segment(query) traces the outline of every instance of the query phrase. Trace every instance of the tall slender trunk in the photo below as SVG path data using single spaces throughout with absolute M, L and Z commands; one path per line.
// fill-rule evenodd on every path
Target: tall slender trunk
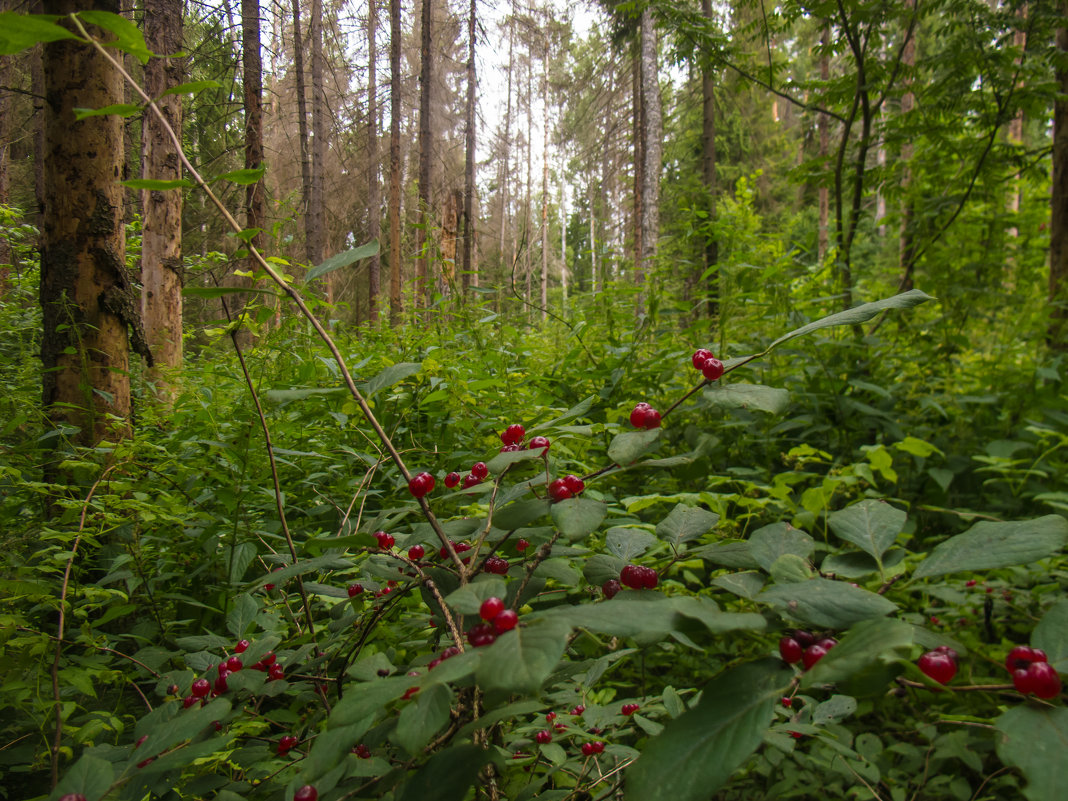
M 183 303 L 182 212 L 182 194 L 180 190 L 143 191 L 141 201 L 143 217 L 141 270 L 142 286 L 141 307 L 147 339 L 156 364 L 148 377 L 154 382 L 157 397 L 169 405 L 177 394 L 178 384 L 173 372 L 181 366 L 183 357 L 182 322 Z M 182 103 L 180 95 L 163 93 L 183 82 L 185 58 L 152 58 L 145 66 L 145 88 L 180 139 L 182 134 Z M 145 113 L 143 121 L 142 144 L 144 177 L 159 180 L 178 180 L 183 175 L 179 155 L 155 113 Z M 145 42 L 153 52 L 170 56 L 182 50 L 182 0 L 145 0 Z
M 913 144 L 907 140 L 902 144 L 900 157 L 903 167 L 901 182 L 902 193 L 901 226 L 899 245 L 899 289 L 904 292 L 913 288 L 913 275 L 915 264 L 915 247 L 913 231 L 914 208 L 909 195 L 912 179 L 911 163 L 913 156 Z M 912 83 L 911 71 L 915 63 L 915 38 L 910 36 L 902 49 L 901 63 L 905 73 L 904 83 L 906 90 L 901 99 L 900 112 L 903 115 L 910 113 L 915 107 L 915 96 L 911 89 Z M 916 0 L 906 0 L 906 9 L 914 9 Z
M 376 47 L 377 17 L 377 0 L 369 0 L 368 21 L 368 123 L 369 162 L 368 207 L 369 224 L 368 232 L 371 239 L 376 240 L 380 238 L 381 218 L 379 180 L 378 109 L 377 100 L 377 51 Z M 379 318 L 380 272 L 380 247 L 369 261 L 368 318 L 372 324 L 376 324 Z
M 591 169 L 588 185 L 589 227 L 589 235 L 591 266 L 591 292 L 596 295 L 600 288 L 598 281 L 598 270 L 597 251 L 595 209 L 595 183 L 592 170 Z
M 311 194 L 311 166 L 308 138 L 306 90 L 303 41 L 300 20 L 300 8 L 301 0 L 293 0 L 294 59 L 295 86 L 297 98 L 298 126 L 298 135 L 301 158 L 302 196 L 302 213 L 305 235 L 305 259 L 310 265 L 314 263 L 310 232 L 311 220 L 309 215 Z
M 642 196 L 643 200 L 641 225 L 642 231 L 642 254 L 641 265 L 636 277 L 638 283 L 643 283 L 652 273 L 657 253 L 659 230 L 659 189 L 662 158 L 662 114 L 659 82 L 657 33 L 654 23 L 652 10 L 647 8 L 642 12 L 641 25 L 642 55 L 642 83 L 643 153 L 644 159 Z
M 633 168 L 634 172 L 633 195 L 633 213 L 632 220 L 634 244 L 633 255 L 635 276 L 640 275 L 643 249 L 642 244 L 642 225 L 644 200 L 643 196 L 645 160 L 644 155 L 644 129 L 642 105 L 642 62 L 640 48 L 635 54 L 632 66 L 632 88 Z
M 323 6 L 321 0 L 312 0 L 310 25 L 312 102 L 311 179 L 308 215 L 311 223 L 309 234 L 310 243 L 309 254 L 311 263 L 318 264 L 326 258 L 326 239 L 324 213 L 324 181 L 326 141 L 326 123 L 324 87 L 323 18 Z M 333 274 L 327 274 L 327 300 L 333 302 Z
M 78 426 L 77 442 L 88 445 L 129 432 L 125 422 L 130 415 L 129 328 L 140 331 L 138 295 L 125 268 L 124 191 L 118 182 L 122 173 L 123 137 L 121 118 L 113 115 L 92 116 L 76 122 L 74 107 L 100 108 L 122 101 L 121 75 L 90 46 L 68 39 L 43 45 L 45 150 L 40 295 L 42 311 L 42 401 L 51 423 Z M 76 0 L 47 0 L 44 13 L 62 16 L 81 10 L 120 11 L 116 2 L 80 2 Z M 122 421 L 116 428 L 109 417 Z
M 400 69 L 401 39 L 400 0 L 390 0 L 390 85 L 391 107 L 390 156 L 390 188 L 389 211 L 390 241 L 390 321 L 393 326 L 399 325 L 402 312 L 401 279 L 402 275 L 400 219 L 401 215 L 401 167 L 400 152 L 401 80 Z
M 0 205 L 10 205 L 9 153 L 11 134 L 11 93 L 5 88 L 0 88 Z M 0 294 L 7 291 L 8 271 L 12 262 L 12 251 L 6 237 L 0 239 Z M 12 57 L 0 57 L 0 87 L 12 86 L 11 78 L 13 61 Z M 10 0 L 0 0 L 0 11 L 9 11 L 11 4 Z
M 532 299 L 532 251 L 531 239 L 532 217 L 532 145 L 534 129 L 533 120 L 533 54 L 528 48 L 526 97 L 527 127 L 525 160 L 526 166 L 526 185 L 524 205 L 524 228 L 526 243 L 524 258 L 525 276 L 525 297 L 529 303 Z
M 471 0 L 468 21 L 468 55 L 467 72 L 465 177 L 463 204 L 463 227 L 462 286 L 464 290 L 461 297 L 466 298 L 466 291 L 473 279 L 477 286 L 477 276 L 473 275 L 475 267 L 473 262 L 475 229 L 474 220 L 474 210 L 476 155 L 476 133 L 475 120 L 476 98 L 476 71 L 475 56 L 476 34 L 476 0 Z
M 505 236 L 509 214 L 509 187 L 511 178 L 510 171 L 511 143 L 511 129 L 514 59 L 514 19 L 509 24 L 509 49 L 507 83 L 506 113 L 504 123 L 504 154 L 500 176 L 501 213 L 499 243 L 502 277 L 512 266 L 506 262 Z
M 542 89 L 543 109 L 543 168 L 541 222 L 541 266 L 540 297 L 542 312 L 542 320 L 547 319 L 548 261 L 549 244 L 548 239 L 548 217 L 549 133 L 548 72 L 548 46 L 546 45 L 543 61 Z
M 1057 31 L 1056 43 L 1060 59 L 1054 75 L 1059 91 L 1054 106 L 1053 147 L 1053 162 L 1051 198 L 1049 300 L 1051 311 L 1047 340 L 1053 351 L 1068 351 L 1068 23 L 1064 23 Z M 1062 20 L 1068 20 L 1068 0 L 1060 0 Z
M 417 251 L 415 301 L 416 307 L 426 305 L 429 282 L 427 253 L 428 245 L 427 229 L 429 224 L 431 154 L 431 93 L 434 76 L 432 41 L 432 0 L 422 0 L 421 62 L 420 87 L 419 154 L 418 196 L 419 204 L 417 234 Z
M 706 63 L 702 72 L 702 107 L 703 111 L 702 142 L 702 177 L 706 195 L 706 207 L 708 224 L 713 223 L 716 217 L 716 197 L 717 187 L 716 164 L 715 89 L 715 79 L 712 66 Z M 712 316 L 718 315 L 720 291 L 719 270 L 707 274 L 707 315 Z M 716 235 L 710 230 L 707 236 L 704 252 L 704 275 L 715 268 L 718 262 L 718 241 Z M 711 0 L 702 0 L 702 14 L 710 24 L 713 17 Z
M 1019 26 L 1014 32 L 1013 39 L 1013 46 L 1018 49 L 1018 54 L 1014 60 L 1018 69 L 1022 61 L 1023 53 L 1027 43 L 1026 27 L 1028 10 L 1026 3 L 1017 10 Z M 1008 138 L 1010 144 L 1019 147 L 1023 146 L 1024 116 L 1023 108 L 1020 108 L 1009 123 Z M 1019 212 L 1021 196 L 1021 174 L 1017 172 L 1010 184 L 1007 208 L 1014 221 Z M 1008 235 L 1013 239 L 1018 238 L 1018 227 L 1014 224 L 1008 228 Z M 1023 88 L 1023 80 L 1017 84 L 1017 88 Z M 1010 256 L 1010 262 L 1014 264 L 1015 258 Z
M 260 9 L 259 0 L 241 0 L 242 30 L 242 59 L 245 118 L 244 162 L 247 170 L 262 167 L 263 159 L 262 64 L 260 33 Z M 263 178 L 246 186 L 245 207 L 246 217 L 245 228 L 263 228 L 265 224 L 265 194 Z M 253 245 L 260 247 L 263 237 L 258 233 L 252 240 Z M 249 270 L 256 270 L 255 261 L 249 258 Z

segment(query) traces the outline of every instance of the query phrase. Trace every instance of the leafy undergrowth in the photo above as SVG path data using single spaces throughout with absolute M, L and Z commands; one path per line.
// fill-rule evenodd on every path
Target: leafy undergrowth
M 440 535 L 345 388 L 337 365 L 299 323 L 261 333 L 246 360 L 270 432 L 278 495 L 261 423 L 227 339 L 203 333 L 172 410 L 141 404 L 134 437 L 87 452 L 53 446 L 32 414 L 30 347 L 9 354 L 1 398 L 8 416 L 0 462 L 4 540 L 0 785 L 8 797 L 291 799 L 383 798 L 392 799 L 652 799 L 840 798 L 1062 799 L 1068 718 L 1060 692 L 1044 699 L 1018 692 L 1003 660 L 1015 644 L 1041 648 L 1054 671 L 1068 671 L 1065 541 L 1065 423 L 1058 363 L 1038 365 L 1021 352 L 997 364 L 931 365 L 904 357 L 900 342 L 850 338 L 850 326 L 879 312 L 925 319 L 927 296 L 915 294 L 853 312 L 732 346 L 726 377 L 706 384 L 689 360 L 708 335 L 632 323 L 626 297 L 585 311 L 584 324 L 527 330 L 483 310 L 452 317 L 435 311 L 419 327 L 338 337 L 365 397 L 410 471 L 436 477 L 429 501 Z M 921 653 L 955 651 L 955 674 L 944 687 L 916 666 Z M 820 660 L 782 661 L 783 638 L 835 641 Z M 628 418 L 639 401 L 661 412 L 662 426 L 635 430 Z M 520 449 L 502 452 L 501 434 L 513 423 L 525 428 Z M 70 479 L 62 487 L 42 481 L 44 459 Z M 491 597 L 518 614 L 518 624 L 499 616 Z

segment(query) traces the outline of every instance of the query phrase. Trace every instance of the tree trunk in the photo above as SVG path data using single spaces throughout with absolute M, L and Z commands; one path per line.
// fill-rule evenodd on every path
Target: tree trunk
M 1051 198 L 1049 297 L 1051 313 L 1047 339 L 1051 348 L 1056 351 L 1068 351 L 1068 23 L 1057 30 L 1057 48 L 1060 59 L 1054 74 L 1059 93 L 1054 103 L 1053 167 Z M 1068 0 L 1060 0 L 1062 20 L 1068 20 Z
M 12 135 L 11 116 L 11 93 L 5 88 L 13 85 L 12 76 L 13 57 L 0 57 L 0 205 L 10 205 L 9 147 Z M 0 293 L 7 293 L 8 272 L 12 263 L 12 250 L 6 237 L 0 239 Z M 11 6 L 10 0 L 0 0 L 0 11 L 9 11 Z
M 304 51 L 300 20 L 300 0 L 293 0 L 294 60 L 295 86 L 297 98 L 298 122 L 298 135 L 301 158 L 302 194 L 302 215 L 305 234 L 305 260 L 310 264 L 315 264 L 312 253 L 310 229 L 311 223 L 309 213 L 311 205 L 311 167 L 308 138 L 306 91 L 304 63 Z
M 443 206 L 440 242 L 440 259 L 442 267 L 442 280 L 446 294 L 455 284 L 455 273 L 459 216 L 462 205 L 462 199 L 458 190 L 447 192 Z
M 393 326 L 399 325 L 402 312 L 401 282 L 401 263 L 400 206 L 401 184 L 400 141 L 401 98 L 400 87 L 401 81 L 400 68 L 401 40 L 400 0 L 390 0 L 390 26 L 391 30 L 390 55 L 391 128 L 390 141 L 390 188 L 389 211 L 390 239 L 390 321 Z
M 903 198 L 901 214 L 901 229 L 899 245 L 899 291 L 907 291 L 913 288 L 913 273 L 915 265 L 915 246 L 913 232 L 913 205 L 909 196 L 909 192 L 912 180 L 911 163 L 913 155 L 913 144 L 907 140 L 902 144 L 900 158 L 903 168 L 901 184 Z M 907 90 L 901 98 L 900 112 L 903 116 L 915 108 L 915 96 L 911 89 L 912 81 L 910 72 L 915 63 L 915 38 L 910 36 L 903 46 L 901 58 L 902 68 L 906 71 L 905 86 Z M 914 9 L 916 0 L 906 0 L 906 9 Z
M 321 0 L 312 0 L 310 25 L 312 102 L 311 173 L 311 190 L 309 200 L 309 261 L 316 266 L 325 259 L 326 240 L 324 214 L 324 182 L 326 135 L 326 120 L 324 104 L 324 64 L 322 19 L 323 9 Z M 333 282 L 327 274 L 327 290 L 328 302 L 333 303 Z
M 376 240 L 380 239 L 381 217 L 379 183 L 378 113 L 377 96 L 377 52 L 376 45 L 377 11 L 377 0 L 369 0 L 368 21 L 368 124 L 369 160 L 368 209 L 369 221 L 368 232 L 371 239 Z M 368 320 L 375 325 L 379 319 L 380 272 L 380 248 L 371 258 L 369 263 L 368 310 Z
M 122 85 L 119 73 L 91 47 L 74 41 L 59 41 L 43 46 L 43 68 L 45 83 L 45 149 L 40 298 L 42 310 L 42 398 L 46 413 L 54 425 L 70 424 L 80 428 L 75 441 L 85 445 L 128 434 L 130 399 L 128 326 L 140 331 L 138 296 L 126 271 L 122 186 L 123 128 L 120 116 L 102 115 L 75 121 L 74 107 L 99 108 L 122 101 Z M 80 3 L 73 0 L 47 0 L 45 13 L 63 16 L 83 9 L 119 12 L 115 2 Z M 142 335 L 136 344 L 147 354 Z
M 632 90 L 633 162 L 634 176 L 632 221 L 634 241 L 634 269 L 636 277 L 640 274 L 642 259 L 642 225 L 644 200 L 643 196 L 645 159 L 644 154 L 644 128 L 642 106 L 642 79 L 641 74 L 642 66 L 640 49 L 635 55 L 632 67 Z M 605 182 L 607 179 L 607 168 L 601 167 Z M 608 149 L 606 144 L 605 157 Z
M 259 0 L 242 0 L 241 8 L 242 18 L 242 59 L 245 113 L 245 169 L 259 169 L 263 163 L 262 62 L 260 36 L 260 9 Z M 265 196 L 264 183 L 262 178 L 255 183 L 247 185 L 245 204 L 246 214 L 245 227 L 250 228 L 262 228 L 265 224 Z M 262 236 L 258 234 L 252 240 L 252 244 L 259 247 L 262 242 Z M 256 270 L 255 261 L 249 258 L 249 270 Z
M 715 101 L 715 81 L 712 65 L 706 64 L 702 72 L 703 123 L 702 132 L 702 176 L 706 197 L 707 222 L 710 226 L 716 218 L 716 193 L 717 189 L 716 170 Z M 718 315 L 720 291 L 719 271 L 715 268 L 718 262 L 718 242 L 716 236 L 710 230 L 707 236 L 704 254 L 704 267 L 703 274 L 713 270 L 707 277 L 707 314 L 711 317 Z M 711 0 L 702 0 L 702 14 L 710 23 L 713 18 Z
M 154 382 L 157 397 L 168 405 L 173 402 L 179 388 L 174 372 L 181 367 L 183 355 L 182 324 L 183 300 L 182 214 L 183 198 L 180 190 L 142 191 L 141 203 L 143 214 L 141 272 L 142 286 L 142 311 L 147 339 L 156 364 L 148 377 Z M 180 94 L 163 95 L 165 91 L 182 83 L 185 72 L 185 58 L 153 58 L 145 66 L 145 88 L 180 139 L 182 135 L 182 102 Z M 162 124 L 153 112 L 144 113 L 142 139 L 144 177 L 159 180 L 179 180 L 182 174 L 180 158 Z M 168 56 L 182 50 L 182 0 L 145 0 L 145 40 L 151 51 Z
M 657 34 L 651 9 L 647 8 L 642 12 L 641 25 L 642 55 L 642 96 L 644 155 L 642 196 L 643 200 L 641 224 L 642 236 L 642 260 L 635 279 L 640 285 L 653 270 L 657 251 L 659 231 L 659 187 L 662 159 L 662 119 L 660 90 L 658 76 Z
M 532 247 L 531 240 L 532 218 L 532 143 L 534 130 L 533 123 L 533 54 L 528 47 L 527 58 L 527 76 L 526 95 L 527 127 L 525 149 L 526 183 L 524 206 L 524 235 L 526 242 L 524 258 L 525 286 L 525 297 L 528 303 L 532 301 Z M 531 316 L 529 306 L 527 312 L 528 320 Z
M 818 189 L 818 260 L 822 264 L 826 258 L 829 248 L 829 187 L 822 183 Z M 822 52 L 820 58 L 820 77 L 826 87 L 830 77 L 830 59 L 827 51 L 830 41 L 830 28 L 829 23 L 825 23 L 822 30 L 821 37 Z M 819 153 L 821 162 L 825 161 L 830 151 L 830 136 L 829 132 L 830 122 L 828 115 L 820 113 L 818 117 Z
M 543 61 L 542 89 L 543 105 L 543 167 L 541 225 L 541 275 L 540 287 L 541 315 L 543 321 L 547 319 L 548 259 L 549 244 L 548 239 L 548 190 L 549 160 L 549 133 L 548 74 L 548 46 L 546 45 Z
M 505 245 L 505 236 L 509 214 L 509 194 L 511 143 L 511 127 L 514 60 L 514 20 L 510 20 L 509 25 L 509 50 L 507 80 L 506 113 L 504 123 L 504 154 L 500 176 L 501 211 L 499 247 L 502 277 L 515 265 L 507 263 Z
M 418 198 L 419 204 L 417 232 L 417 250 L 415 303 L 417 307 L 426 305 L 428 289 L 428 244 L 427 228 L 429 224 L 431 153 L 431 93 L 434 76 L 432 42 L 432 0 L 422 0 L 419 144 Z
M 476 157 L 476 132 L 475 121 L 476 99 L 476 69 L 475 56 L 476 34 L 476 0 L 471 0 L 468 21 L 468 56 L 467 71 L 466 126 L 465 181 L 463 203 L 463 221 L 462 296 L 466 300 L 466 291 L 471 284 L 474 271 L 474 208 Z
M 1021 191 L 1021 174 L 1017 172 L 1010 184 L 1007 210 L 1011 216 L 1013 223 L 1008 230 L 1009 237 L 1015 240 L 1018 236 L 1018 229 L 1015 222 L 1020 209 Z M 1014 60 L 1018 70 L 1022 62 L 1023 55 L 1027 42 L 1026 28 L 1027 22 L 1027 5 L 1025 4 L 1017 10 L 1017 18 L 1020 26 L 1014 31 L 1013 44 L 1019 53 Z M 1021 107 L 1009 123 L 1008 136 L 1009 144 L 1018 147 L 1023 146 L 1024 113 Z M 1015 265 L 1015 256 L 1010 256 L 1009 261 L 1010 265 Z M 1022 89 L 1024 85 L 1022 80 L 1017 83 L 1017 88 Z

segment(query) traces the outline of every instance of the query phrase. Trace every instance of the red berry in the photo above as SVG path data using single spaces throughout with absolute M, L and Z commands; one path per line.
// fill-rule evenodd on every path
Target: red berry
M 816 639 L 814 635 L 804 630 L 795 630 L 793 636 L 804 649 L 816 642 Z
M 276 660 L 276 656 L 273 651 L 269 651 L 262 657 L 261 661 L 263 664 L 268 666 L 274 664 Z
M 552 723 L 557 717 L 557 714 L 552 711 L 545 715 L 545 718 L 548 723 Z
M 701 370 L 706 362 L 713 356 L 712 352 L 704 348 L 700 348 L 695 351 L 692 356 L 692 364 L 695 369 Z
M 552 500 L 559 502 L 571 498 L 573 494 L 570 489 L 568 489 L 564 480 L 559 478 L 552 481 L 548 487 L 548 493 Z
M 418 686 L 414 686 L 407 689 L 403 695 L 401 700 L 408 700 L 412 697 L 419 692 L 420 688 Z
M 647 567 L 640 567 L 641 574 L 640 575 L 642 584 L 640 588 L 647 589 L 654 589 L 658 584 L 658 574 L 654 569 Z
M 457 553 L 462 553 L 471 550 L 471 546 L 468 542 L 464 541 L 460 541 L 454 545 L 454 548 Z
M 718 380 L 724 373 L 725 369 L 723 364 L 716 358 L 711 357 L 706 360 L 701 369 L 702 373 L 707 380 L 712 381 Z
M 942 684 L 948 684 L 957 673 L 957 665 L 954 659 L 944 652 L 930 651 L 922 655 L 917 663 L 921 671 L 930 678 Z
M 594 755 L 596 752 L 593 742 L 586 742 L 581 745 L 581 752 L 583 755 L 588 757 Z
M 272 664 L 268 670 L 269 680 L 282 680 L 285 676 L 285 672 L 283 667 L 278 664 Z
M 802 655 L 802 662 L 805 669 L 809 669 L 815 665 L 829 650 L 818 644 L 814 644 L 805 649 Z
M 786 708 L 792 708 L 793 704 L 793 699 L 789 697 L 782 697 L 781 702 L 782 706 Z
M 357 583 L 348 586 L 347 591 L 348 597 L 352 598 L 357 596 L 363 593 L 364 591 L 362 584 Z
M 509 609 L 505 609 L 494 617 L 492 621 L 497 635 L 502 634 L 515 628 L 518 622 L 518 616 L 515 610 Z
M 235 653 L 239 654 L 244 652 L 251 645 L 250 641 L 243 639 L 236 644 L 234 648 Z
M 141 746 L 148 738 L 148 734 L 141 736 L 136 742 L 134 746 L 135 750 Z
M 219 675 L 214 682 L 213 687 L 216 694 L 221 694 L 227 692 L 228 688 L 226 677 L 229 671 L 224 671 L 220 668 Z
M 408 558 L 413 561 L 417 561 L 421 559 L 425 556 L 425 548 L 421 545 L 416 544 L 408 549 Z
M 624 716 L 628 716 L 632 715 L 640 709 L 640 705 L 635 703 L 630 703 L 626 704 L 622 704 L 621 711 Z
M 787 732 L 795 739 L 802 739 L 804 735 L 801 732 L 793 731 L 792 730 Z
M 183 699 L 183 708 L 188 709 L 200 700 L 201 700 L 199 696 L 191 695 Z
M 640 403 L 634 408 L 630 414 L 630 422 L 633 427 L 641 429 L 645 427 L 646 411 L 650 409 L 649 404 Z
M 972 579 L 965 582 L 967 587 L 972 587 L 976 586 L 978 580 Z
M 585 711 L 585 705 L 579 704 L 572 708 L 568 713 L 573 716 L 578 716 L 582 715 Z
M 354 748 L 353 751 L 359 758 L 364 759 L 370 759 L 372 755 L 370 751 L 366 745 L 361 743 Z
M 516 549 L 520 552 L 524 552 L 531 544 L 525 539 L 520 538 L 516 543 Z
M 535 436 L 530 441 L 527 448 L 536 450 L 540 449 L 543 456 L 550 446 L 550 440 L 543 436 Z
M 941 645 L 936 648 L 935 651 L 947 655 L 955 661 L 958 659 L 958 655 L 956 651 L 949 646 L 945 645 Z
M 395 545 L 395 538 L 390 534 L 384 531 L 376 531 L 373 536 L 377 540 L 379 547 L 383 550 L 389 550 Z
M 494 627 L 487 623 L 483 623 L 473 626 L 467 633 L 469 643 L 474 647 L 482 647 L 492 644 L 496 638 L 496 633 Z
M 427 472 L 421 472 L 411 478 L 408 484 L 409 491 L 414 498 L 421 498 L 425 496 L 433 490 L 435 486 L 435 480 L 434 476 Z
M 243 668 L 243 664 L 239 657 L 235 656 L 230 657 L 225 663 L 227 668 L 230 672 L 235 672 L 239 671 Z
M 1026 669 L 1032 662 L 1047 662 L 1047 657 L 1044 651 L 1026 646 L 1016 646 L 1010 652 L 1006 658 L 1005 663 L 1006 668 L 1011 672 L 1020 669 Z
M 277 753 L 284 756 L 287 752 L 296 746 L 299 742 L 298 737 L 291 735 L 283 735 L 279 740 L 277 748 Z
M 827 637 L 829 638 L 822 638 L 816 642 L 816 644 L 828 651 L 835 647 L 837 644 L 837 640 Z
M 458 472 L 453 471 L 447 474 L 444 480 L 444 483 L 447 488 L 452 488 L 458 485 L 461 477 Z
M 612 599 L 621 589 L 620 581 L 611 578 L 602 584 L 602 591 L 606 598 L 607 599 Z
M 803 652 L 801 644 L 794 637 L 781 637 L 779 644 L 779 652 L 783 661 L 789 664 L 793 664 L 801 661 Z
M 293 801 L 317 801 L 318 797 L 318 793 L 315 787 L 311 785 L 304 785 L 294 792 Z
M 487 573 L 499 575 L 506 575 L 510 567 L 509 561 L 494 554 L 486 559 L 485 565 L 485 569 Z
M 476 476 L 472 473 L 469 473 L 464 479 L 462 485 L 462 489 L 469 489 L 470 487 L 478 485 L 483 480 Z
M 552 734 L 547 730 L 541 730 L 535 734 L 535 738 L 536 742 L 540 744 L 547 744 L 552 742 Z
M 520 444 L 507 444 L 509 445 L 504 445 L 499 449 L 501 453 L 515 452 L 520 450 Z
M 571 491 L 572 495 L 578 495 L 584 491 L 585 485 L 582 479 L 572 474 L 568 474 L 563 479 L 565 486 Z
M 501 435 L 502 442 L 506 445 L 513 445 L 521 442 L 525 435 L 525 430 L 523 426 L 519 424 L 510 424 Z
M 458 647 L 454 646 L 449 646 L 443 650 L 441 654 L 441 658 L 443 661 L 447 659 L 451 658 L 461 653 Z
M 58 801 L 88 801 L 85 795 L 78 793 L 69 793 L 60 797 Z
M 486 478 L 489 473 L 488 467 L 485 463 L 480 461 L 471 466 L 470 474 L 481 480 Z
M 506 608 L 502 599 L 495 597 L 491 597 L 484 600 L 480 605 L 479 614 L 484 621 L 491 621 Z
M 661 415 L 657 410 L 650 408 L 645 410 L 643 424 L 639 427 L 646 429 L 654 429 L 660 427 L 661 423 Z
M 1040 698 L 1045 699 L 1053 698 L 1060 694 L 1062 686 L 1060 678 L 1055 669 L 1046 662 L 1034 662 L 1026 670 L 1029 677 L 1030 692 Z
M 192 683 L 191 692 L 194 697 L 201 698 L 207 696 L 211 688 L 211 684 L 209 680 L 202 678 L 196 680 Z

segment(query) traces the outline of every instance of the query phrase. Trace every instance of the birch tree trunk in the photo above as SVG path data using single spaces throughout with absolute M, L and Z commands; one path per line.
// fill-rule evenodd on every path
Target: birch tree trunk
M 400 199 L 401 191 L 400 134 L 401 100 L 400 85 L 401 81 L 400 68 L 401 40 L 400 0 L 390 0 L 390 83 L 391 105 L 389 224 L 390 228 L 390 322 L 394 327 L 400 323 L 402 314 L 401 273 Z
M 474 214 L 476 155 L 476 133 L 475 120 L 476 98 L 476 71 L 475 56 L 476 34 L 476 0 L 471 0 L 468 21 L 468 60 L 466 72 L 467 84 L 465 139 L 466 148 L 465 157 L 465 174 L 463 204 L 463 229 L 462 274 L 461 283 L 463 291 L 460 296 L 466 301 L 466 291 L 473 281 L 477 286 L 477 277 L 473 260 L 475 231 Z
M 380 237 L 381 219 L 379 177 L 378 117 L 377 91 L 377 51 L 376 47 L 377 19 L 377 0 L 368 0 L 368 131 L 368 215 L 369 219 L 368 232 L 370 238 L 377 241 Z M 369 260 L 368 305 L 368 320 L 375 325 L 379 320 L 381 247 Z
M 415 307 L 426 306 L 429 283 L 427 249 L 429 220 L 431 156 L 431 95 L 434 72 L 432 44 L 432 0 L 422 0 L 422 12 L 419 138 L 418 209 Z
M 653 270 L 656 256 L 659 232 L 659 187 L 662 159 L 662 132 L 663 128 L 658 70 L 657 35 L 651 9 L 645 8 L 641 18 L 643 141 L 642 210 L 641 223 L 642 243 L 641 264 L 636 277 L 639 284 L 643 283 Z

